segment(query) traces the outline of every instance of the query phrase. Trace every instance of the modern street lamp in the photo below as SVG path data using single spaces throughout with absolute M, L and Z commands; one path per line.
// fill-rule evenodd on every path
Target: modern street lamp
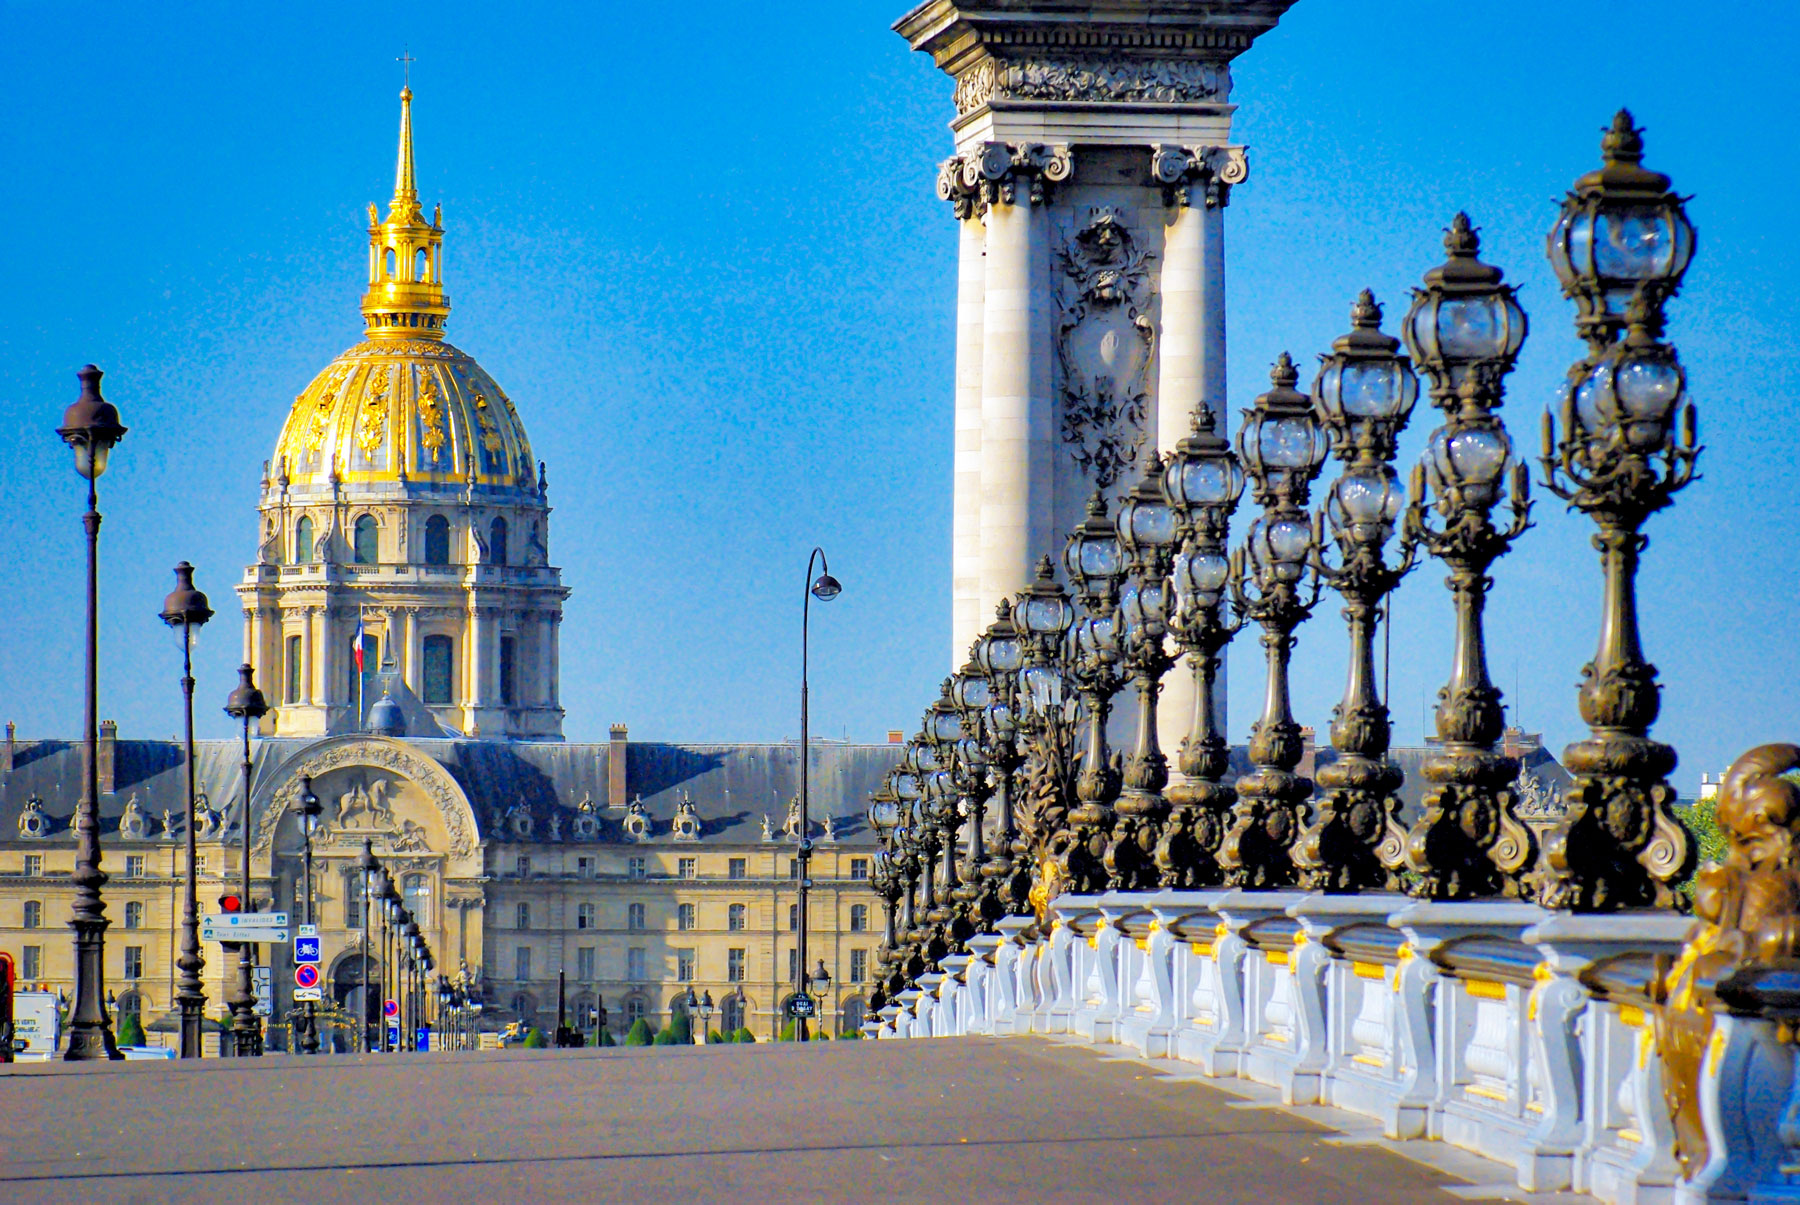
M 1167 759 L 1158 740 L 1158 702 L 1162 678 L 1175 659 L 1168 647 L 1170 628 L 1170 571 L 1179 536 L 1176 515 L 1166 496 L 1164 462 L 1154 448 L 1147 453 L 1141 477 L 1122 503 L 1116 522 L 1118 540 L 1126 558 L 1127 579 L 1119 598 L 1120 648 L 1137 695 L 1135 746 L 1124 765 L 1123 790 L 1115 809 L 1118 816 L 1104 858 L 1114 887 L 1123 890 L 1147 890 L 1158 886 L 1159 872 L 1154 856 L 1170 806 L 1162 793 L 1169 780 Z
M 1106 730 L 1113 699 L 1123 683 L 1120 661 L 1117 601 L 1124 574 L 1124 554 L 1101 492 L 1096 491 L 1087 504 L 1087 514 L 1065 545 L 1064 566 L 1080 606 L 1080 614 L 1069 631 L 1067 659 L 1080 694 L 1086 730 L 1082 763 L 1074 784 L 1077 803 L 1067 816 L 1071 834 L 1066 863 L 1070 890 L 1080 893 L 1104 890 L 1111 884 L 1104 859 L 1110 837 L 1121 776 L 1108 750 Z
M 366 1054 L 370 1049 L 369 1033 L 370 993 L 369 972 L 370 950 L 370 914 L 374 898 L 374 877 L 379 865 L 373 853 L 371 840 L 366 838 L 357 861 L 362 892 L 360 958 L 360 992 L 357 1052 Z
M 320 799 L 313 790 L 311 776 L 302 775 L 300 782 L 301 826 L 303 838 L 305 887 L 304 900 L 306 925 L 315 925 L 313 871 L 313 836 L 322 809 Z M 304 1001 L 301 1049 L 306 1054 L 316 1054 L 319 1048 L 314 1002 Z
M 76 992 L 66 1060 L 121 1059 L 103 1002 L 105 912 L 101 889 L 109 878 L 102 870 L 99 821 L 97 664 L 98 654 L 97 614 L 98 598 L 97 563 L 101 517 L 97 509 L 97 481 L 107 467 L 111 450 L 127 432 L 115 407 L 102 398 L 99 383 L 103 372 L 90 363 L 77 373 L 82 388 L 76 401 L 66 409 L 58 434 L 73 451 L 75 470 L 87 483 L 87 508 L 83 518 L 87 549 L 84 721 L 86 761 L 76 820 L 78 844 L 73 881 L 77 890 L 70 925 L 74 938 Z
M 204 625 L 213 615 L 205 595 L 194 587 L 192 565 L 183 560 L 175 568 L 176 588 L 166 597 L 161 617 L 166 624 L 180 632 L 183 657 L 182 687 L 184 699 L 186 783 L 185 831 L 186 865 L 181 927 L 181 951 L 176 964 L 181 973 L 176 993 L 180 1010 L 180 1058 L 201 1058 L 205 997 L 202 975 L 205 963 L 198 932 L 197 871 L 195 816 L 197 790 L 193 703 L 195 688 L 191 659 L 194 630 Z
M 1430 784 L 1405 843 L 1406 891 L 1421 898 L 1452 899 L 1522 892 L 1534 859 L 1534 835 L 1517 817 L 1511 785 L 1518 776 L 1518 761 L 1494 751 L 1506 723 L 1501 695 L 1488 676 L 1483 621 L 1490 567 L 1531 524 L 1527 476 L 1495 411 L 1503 402 L 1503 378 L 1510 372 L 1527 333 L 1527 321 L 1501 271 L 1478 260 L 1479 239 L 1466 214 L 1457 213 L 1444 239 L 1447 262 L 1425 273 L 1425 288 L 1416 290 L 1403 329 L 1413 360 L 1429 378 L 1431 403 L 1446 414 L 1446 422 L 1430 435 L 1425 458 L 1415 469 L 1402 538 L 1446 562 L 1457 619 L 1452 678 L 1440 692 L 1435 722 L 1440 745 L 1421 767 Z M 1512 520 L 1504 530 L 1495 526 L 1490 513 L 1509 493 Z M 1428 524 L 1428 506 L 1441 516 L 1441 530 Z
M 1406 834 L 1399 820 L 1402 773 L 1386 760 L 1391 738 L 1389 714 L 1376 685 L 1374 640 L 1384 612 L 1381 604 L 1414 566 L 1416 545 L 1406 544 L 1398 565 L 1388 566 L 1383 553 L 1406 501 L 1392 466 L 1398 438 L 1416 402 L 1419 387 L 1407 358 L 1396 354 L 1401 342 L 1381 331 L 1382 309 L 1366 288 L 1351 310 L 1352 330 L 1334 341 L 1311 390 L 1316 409 L 1330 433 L 1334 451 L 1344 467 L 1314 518 L 1311 561 L 1315 571 L 1343 597 L 1351 644 L 1345 696 L 1332 713 L 1331 741 L 1340 756 L 1317 773 L 1322 793 L 1293 850 L 1301 888 L 1337 892 L 1398 887 Z M 1334 568 L 1325 559 L 1328 529 L 1340 563 Z
M 798 857 L 798 919 L 797 928 L 796 991 L 804 991 L 804 965 L 807 953 L 811 844 L 810 837 L 809 798 L 810 763 L 809 754 L 809 683 L 808 678 L 810 602 L 815 598 L 825 603 L 841 594 L 841 583 L 830 574 L 827 560 L 822 548 L 816 546 L 809 555 L 803 596 L 801 705 L 800 710 L 800 771 Z M 804 1040 L 804 1018 L 795 1018 L 799 1040 Z M 819 568 L 818 576 L 814 577 L 815 558 Z
M 1222 781 L 1229 768 L 1229 744 L 1221 727 L 1218 676 L 1225 648 L 1242 627 L 1242 616 L 1226 621 L 1221 605 L 1230 573 L 1228 554 L 1229 525 L 1246 483 L 1243 472 L 1227 440 L 1217 433 L 1213 411 L 1203 402 L 1194 409 L 1191 433 L 1177 444 L 1163 475 L 1164 489 L 1175 513 L 1181 546 L 1171 565 L 1175 603 L 1169 626 L 1178 648 L 1187 655 L 1195 680 L 1195 709 L 1191 729 L 1181 745 L 1178 764 L 1184 779 L 1166 789 L 1173 806 L 1154 854 L 1163 885 L 1174 889 L 1214 885 L 1223 880 L 1217 857 L 1236 796 L 1233 788 Z
M 1312 528 L 1306 509 L 1310 488 L 1328 451 L 1325 433 L 1315 417 L 1311 400 L 1294 389 L 1299 377 L 1289 354 L 1283 351 L 1270 372 L 1272 388 L 1255 399 L 1238 434 L 1238 452 L 1262 513 L 1252 523 L 1245 546 L 1234 551 L 1229 583 L 1237 611 L 1259 622 L 1268 667 L 1263 714 L 1254 726 L 1248 752 L 1253 769 L 1236 782 L 1237 803 L 1218 858 L 1228 886 L 1262 889 L 1294 883 L 1296 872 L 1291 853 L 1312 788 L 1311 780 L 1293 773 L 1303 755 L 1301 734 L 1290 707 L 1289 666 L 1295 629 L 1311 614 L 1321 585 L 1311 570 Z
M 1667 176 L 1644 169 L 1642 132 L 1621 109 L 1602 141 L 1603 167 L 1576 180 L 1549 239 L 1550 258 L 1566 294 L 1578 304 L 1577 331 L 1588 341 L 1588 354 L 1571 368 L 1559 422 L 1546 413 L 1542 462 L 1546 487 L 1595 520 L 1604 578 L 1603 617 L 1598 652 L 1584 670 L 1578 700 L 1591 737 L 1566 748 L 1562 762 L 1573 776 L 1563 817 L 1546 836 L 1541 903 L 1548 907 L 1597 910 L 1644 905 L 1668 908 L 1697 856 L 1693 842 L 1670 809 L 1676 793 L 1665 778 L 1676 766 L 1675 750 L 1647 736 L 1660 710 L 1655 670 L 1642 653 L 1635 588 L 1644 523 L 1692 480 L 1698 455 L 1697 419 L 1675 348 L 1662 341 L 1665 303 L 1676 294 L 1694 251 L 1695 233 Z
M 243 791 L 239 822 L 242 837 L 240 886 L 245 910 L 252 909 L 251 884 L 251 814 L 252 780 L 251 729 L 269 710 L 265 697 L 254 684 L 252 665 L 245 663 L 240 666 L 238 687 L 231 692 L 224 710 L 226 714 L 241 722 Z M 237 1057 L 259 1056 L 262 1052 L 261 1022 L 255 1011 L 256 1001 L 253 984 L 254 942 L 238 942 L 239 956 L 237 992 L 231 1003 Z

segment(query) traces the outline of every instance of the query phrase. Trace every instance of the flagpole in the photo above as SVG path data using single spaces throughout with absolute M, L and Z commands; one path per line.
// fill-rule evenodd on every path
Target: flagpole
M 365 610 L 364 604 L 359 603 L 359 616 L 356 651 L 357 687 L 357 709 L 352 728 L 352 732 L 360 732 L 363 719 L 366 654 L 365 645 L 366 641 Z

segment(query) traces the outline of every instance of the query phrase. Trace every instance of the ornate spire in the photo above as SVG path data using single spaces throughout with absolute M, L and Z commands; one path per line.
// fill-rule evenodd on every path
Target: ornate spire
M 378 222 L 376 205 L 369 205 L 370 229 L 369 287 L 361 305 L 370 337 L 378 339 L 441 339 L 450 304 L 441 279 L 443 229 L 439 209 L 428 223 L 423 216 L 416 185 L 411 114 L 412 91 L 406 86 L 401 93 L 401 116 L 394 191 L 386 220 Z
M 390 222 L 403 205 L 408 205 L 417 213 L 418 205 L 414 166 L 411 112 L 412 93 L 409 87 L 404 87 L 400 95 L 402 104 L 398 154 L 397 159 L 394 197 L 390 207 Z

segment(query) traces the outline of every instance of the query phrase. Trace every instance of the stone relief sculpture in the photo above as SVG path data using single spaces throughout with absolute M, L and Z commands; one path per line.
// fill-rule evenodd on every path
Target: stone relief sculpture
M 765 842 L 770 842 L 774 840 L 774 826 L 771 818 L 766 812 L 761 819 L 761 830 L 760 841 Z
M 466 856 L 473 848 L 469 811 L 452 780 L 438 764 L 398 742 L 360 737 L 343 739 L 303 758 L 292 770 L 257 819 L 256 845 L 259 850 L 268 851 L 279 817 L 298 803 L 299 779 L 303 774 L 317 780 L 341 768 L 388 771 L 418 787 L 437 809 L 444 824 L 452 854 Z M 355 790 L 345 793 L 353 797 L 351 814 L 356 817 L 366 807 L 371 826 L 391 832 L 396 826 L 388 796 L 394 792 L 393 782 L 378 778 L 358 796 Z M 338 827 L 344 826 L 345 798 L 340 795 Z
M 560 842 L 562 838 L 561 830 L 562 820 L 560 814 L 552 813 L 549 820 L 549 826 L 548 839 L 552 842 Z
M 391 836 L 391 848 L 397 852 L 427 852 L 429 848 L 426 832 L 423 826 L 409 820 L 402 820 L 399 832 Z
M 1220 62 L 1181 60 L 1151 60 L 1100 55 L 1078 55 L 1055 59 L 985 60 L 966 70 L 957 80 L 953 100 L 960 115 L 996 100 L 1043 100 L 1067 102 L 1184 103 L 1223 100 L 1230 92 L 1229 66 Z
M 120 821 L 119 833 L 122 838 L 140 840 L 146 837 L 148 830 L 148 817 L 135 792 L 129 796 Z
M 395 817 L 386 798 L 392 784 L 385 779 L 373 779 L 366 788 L 360 783 L 340 796 L 338 806 L 338 826 L 349 829 L 353 820 L 364 821 L 364 827 L 377 827 L 385 830 L 394 828 Z
M 626 834 L 633 839 L 645 839 L 650 833 L 650 820 L 639 798 L 634 798 L 628 806 L 627 815 L 623 823 Z
M 1516 801 L 1515 812 L 1521 820 L 1542 820 L 1560 816 L 1564 810 L 1559 799 L 1542 781 L 1522 767 L 1513 785 Z
M 676 817 L 673 822 L 673 833 L 676 840 L 698 840 L 700 833 L 700 825 L 695 806 L 690 798 L 685 795 L 677 805 Z
M 1140 458 L 1147 407 L 1147 376 L 1154 345 L 1154 329 L 1147 315 L 1151 297 L 1149 263 L 1151 254 L 1140 247 L 1115 207 L 1093 207 L 1087 222 L 1056 255 L 1060 317 L 1056 344 L 1062 409 L 1061 436 L 1073 459 L 1102 490 L 1111 487 Z
M 196 838 L 201 839 L 209 839 L 219 834 L 223 828 L 223 817 L 211 807 L 209 799 L 205 792 L 196 792 L 194 818 Z
M 48 831 L 48 820 L 44 812 L 43 800 L 34 793 L 27 800 L 18 820 L 20 837 L 34 839 L 45 837 Z

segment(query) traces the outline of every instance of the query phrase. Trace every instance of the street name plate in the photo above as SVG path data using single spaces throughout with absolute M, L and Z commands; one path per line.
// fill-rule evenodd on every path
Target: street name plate
M 814 1008 L 813 1001 L 807 996 L 795 996 L 789 1000 L 789 1011 L 791 1016 L 802 1018 L 814 1016 Z
M 225 942 L 245 944 L 286 944 L 290 938 L 290 930 L 286 928 L 261 928 L 226 930 L 215 930 L 203 923 L 200 936 L 202 941 L 211 942 Z

